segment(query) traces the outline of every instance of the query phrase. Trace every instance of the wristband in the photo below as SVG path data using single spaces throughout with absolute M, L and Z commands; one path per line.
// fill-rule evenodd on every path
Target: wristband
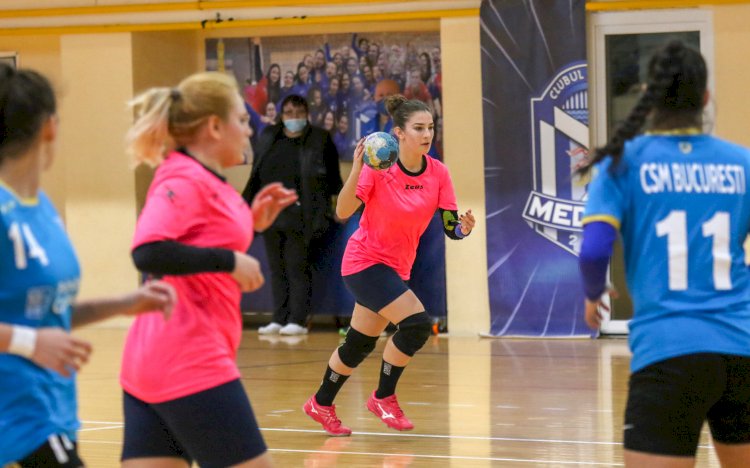
M 455 226 L 454 232 L 459 239 L 461 239 L 467 237 L 470 233 L 468 234 L 464 234 L 461 229 L 461 225 L 460 223 Z
M 37 331 L 33 328 L 25 326 L 16 325 L 12 327 L 12 333 L 9 346 L 8 347 L 8 352 L 14 354 L 22 356 L 30 359 L 34 353 L 37 337 Z

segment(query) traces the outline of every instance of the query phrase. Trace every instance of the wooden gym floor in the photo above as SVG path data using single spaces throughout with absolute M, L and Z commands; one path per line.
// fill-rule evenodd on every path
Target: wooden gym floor
M 255 330 L 245 331 L 238 361 L 246 388 L 274 462 L 279 467 L 509 467 L 622 466 L 622 415 L 626 397 L 629 357 L 625 339 L 573 340 L 539 340 L 432 337 L 403 374 L 397 393 L 405 413 L 415 422 L 415 430 L 403 434 L 389 429 L 365 409 L 365 401 L 376 385 L 385 338 L 380 339 L 375 352 L 360 366 L 341 391 L 336 401 L 338 416 L 355 431 L 349 438 L 330 438 L 299 409 L 317 388 L 328 358 L 341 339 L 334 331 L 314 332 L 305 337 L 260 337 Z M 118 383 L 119 362 L 126 329 L 118 327 L 84 329 L 76 334 L 92 341 L 95 350 L 90 363 L 79 375 L 80 417 L 84 424 L 79 434 L 81 453 L 90 468 L 118 467 L 122 435 L 121 393 Z M 709 467 L 719 466 L 704 428 L 696 466 Z

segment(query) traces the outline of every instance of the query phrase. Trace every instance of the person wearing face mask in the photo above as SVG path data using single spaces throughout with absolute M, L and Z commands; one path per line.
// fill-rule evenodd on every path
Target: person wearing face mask
M 284 187 L 295 190 L 299 195 L 299 202 L 283 211 L 271 227 L 263 233 L 271 274 L 271 284 L 274 308 L 272 322 L 258 329 L 260 334 L 302 335 L 307 333 L 306 325 L 310 309 L 311 283 L 311 266 L 310 257 L 312 242 L 327 231 L 333 218 L 333 201 L 343 185 L 339 170 L 337 149 L 328 131 L 309 124 L 308 119 L 309 110 L 307 101 L 301 96 L 293 94 L 283 100 L 281 106 L 281 122 L 265 128 L 259 138 L 250 178 L 243 192 L 243 197 L 249 202 L 266 183 L 281 182 Z

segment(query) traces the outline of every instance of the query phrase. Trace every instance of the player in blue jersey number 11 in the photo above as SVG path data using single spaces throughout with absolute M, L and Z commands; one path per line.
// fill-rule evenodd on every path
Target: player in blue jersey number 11
M 702 425 L 707 420 L 721 466 L 748 466 L 750 455 L 750 273 L 745 264 L 743 245 L 750 229 L 750 202 L 745 179 L 750 172 L 750 150 L 703 133 L 703 108 L 708 100 L 706 63 L 699 52 L 679 42 L 670 42 L 650 58 L 647 83 L 640 100 L 606 145 L 595 150 L 592 162 L 594 175 L 589 187 L 579 265 L 585 286 L 585 320 L 592 329 L 600 328 L 602 317 L 599 312 L 613 243 L 619 232 L 623 242 L 628 287 L 633 297 L 634 315 L 630 324 L 629 343 L 633 354 L 624 426 L 625 464 L 630 467 L 693 467 Z M 650 124 L 646 132 L 639 135 L 648 117 Z

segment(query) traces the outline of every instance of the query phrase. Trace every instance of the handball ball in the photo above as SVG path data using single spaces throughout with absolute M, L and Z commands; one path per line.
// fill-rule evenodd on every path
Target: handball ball
M 369 135 L 365 138 L 363 159 L 364 163 L 376 170 L 386 169 L 395 163 L 398 157 L 399 148 L 397 140 L 393 136 L 388 133 L 382 132 L 376 132 Z

